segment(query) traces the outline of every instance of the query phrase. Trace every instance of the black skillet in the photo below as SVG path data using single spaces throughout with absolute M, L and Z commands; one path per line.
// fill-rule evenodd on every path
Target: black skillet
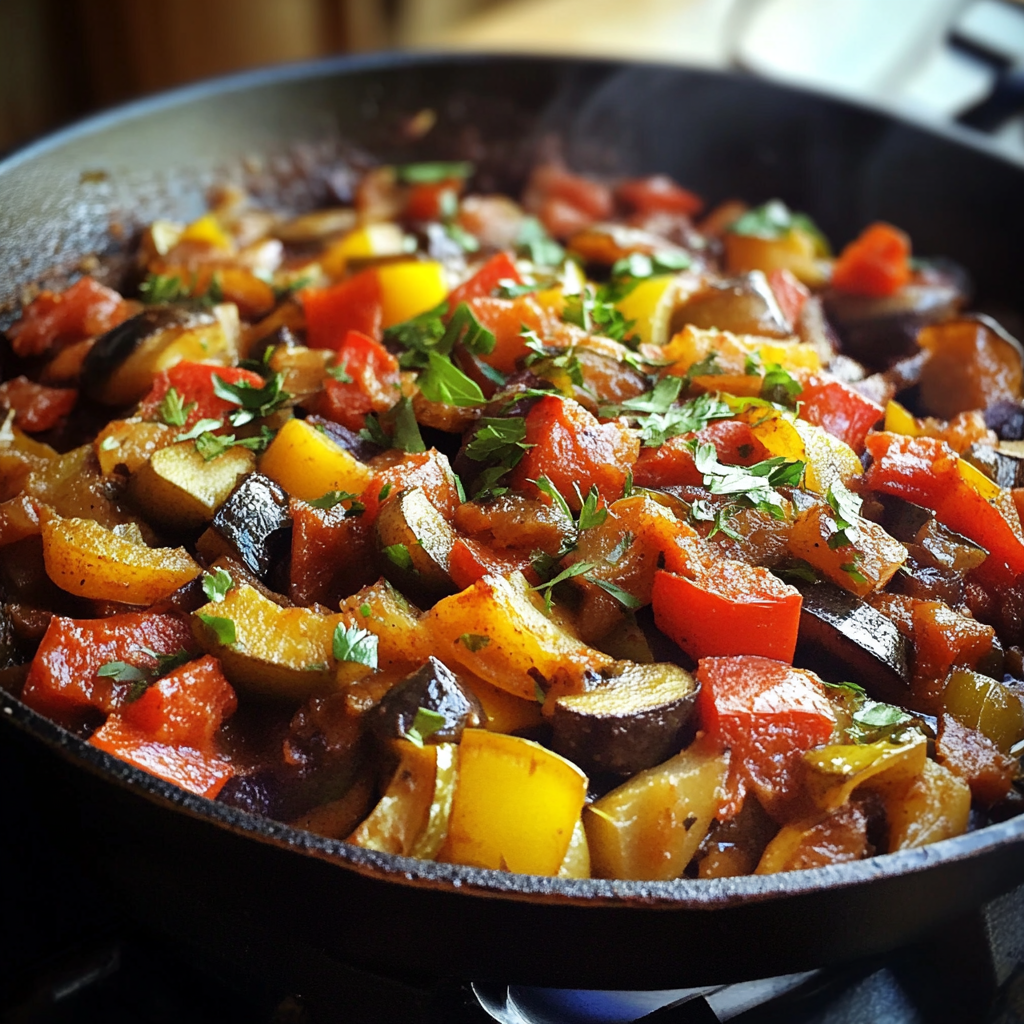
M 201 210 L 205 185 L 230 177 L 246 181 L 267 199 L 301 205 L 342 197 L 352 181 L 340 161 L 352 145 L 388 161 L 465 157 L 477 161 L 482 186 L 516 189 L 531 162 L 554 145 L 576 169 L 621 174 L 668 172 L 712 202 L 736 195 L 757 202 L 776 196 L 812 214 L 830 238 L 842 244 L 871 219 L 889 219 L 909 231 L 919 253 L 952 254 L 971 271 L 982 308 L 1022 313 L 1021 228 L 1024 224 L 1024 171 L 963 132 L 927 130 L 865 108 L 754 80 L 672 67 L 549 58 L 382 56 L 276 69 L 190 88 L 113 111 L 37 143 L 0 164 L 0 303 L 16 299 L 19 287 L 56 266 L 68 271 L 88 252 L 117 251 L 135 224 L 160 216 L 186 219 Z M 380 972 L 582 987 L 665 987 L 725 981 L 801 970 L 898 946 L 1024 880 L 1024 816 L 928 847 L 844 865 L 766 877 L 656 883 L 536 878 L 394 858 L 326 840 L 188 794 L 98 752 L 0 692 L 2 737 L 58 787 L 70 845 L 85 835 L 106 872 L 107 884 L 136 914 L 178 935 L 254 957 L 274 955 L 255 936 L 273 936 L 283 956 L 297 945 Z M 419 141 L 410 137 L 410 117 L 429 107 L 438 124 Z M 50 789 L 38 796 L 54 813 Z

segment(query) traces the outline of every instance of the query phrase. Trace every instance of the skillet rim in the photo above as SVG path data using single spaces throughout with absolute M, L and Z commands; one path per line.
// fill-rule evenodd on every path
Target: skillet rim
M 374 880 L 486 898 L 546 904 L 613 907 L 632 906 L 669 911 L 715 910 L 863 886 L 879 880 L 920 874 L 1009 847 L 1024 846 L 1024 815 L 928 846 L 847 863 L 780 874 L 719 879 L 679 879 L 667 882 L 540 877 L 426 861 L 379 853 L 315 835 L 181 790 L 96 748 L 27 707 L 8 693 L 0 691 L 2 718 L 76 766 L 143 798 L 240 836 L 334 864 Z M 408 67 L 471 65 L 494 60 L 523 65 L 541 64 L 614 70 L 638 67 L 688 72 L 712 80 L 759 80 L 740 70 L 720 71 L 663 61 L 618 60 L 610 57 L 502 52 L 387 51 L 278 65 L 231 74 L 168 90 L 90 115 L 11 151 L 0 162 L 0 177 L 90 134 L 196 101 L 283 83 L 329 78 L 343 74 Z M 1018 159 L 987 137 L 955 124 L 938 124 L 913 116 L 912 112 L 886 110 L 881 104 L 820 92 L 797 85 L 763 80 L 775 92 L 804 96 L 869 114 L 891 124 L 903 125 L 980 154 L 1016 170 L 1024 170 L 1024 159 Z

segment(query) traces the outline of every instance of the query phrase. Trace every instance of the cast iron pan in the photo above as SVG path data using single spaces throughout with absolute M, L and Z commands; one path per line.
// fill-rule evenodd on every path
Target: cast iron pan
M 929 131 L 861 107 L 745 78 L 663 66 L 549 58 L 382 56 L 276 69 L 190 88 L 107 113 L 35 144 L 0 165 L 0 303 L 16 301 L 19 287 L 56 267 L 71 270 L 84 254 L 118 250 L 134 224 L 159 216 L 187 219 L 202 209 L 204 187 L 227 177 L 245 181 L 269 200 L 303 206 L 344 195 L 352 180 L 343 162 L 356 148 L 390 161 L 469 157 L 479 164 L 484 185 L 515 189 L 533 160 L 554 145 L 576 169 L 614 173 L 669 173 L 713 202 L 735 195 L 757 202 L 776 196 L 812 214 L 831 238 L 842 244 L 871 219 L 889 219 L 910 231 L 917 253 L 950 254 L 966 265 L 977 285 L 977 305 L 1003 314 L 1021 311 L 1020 225 L 1024 224 L 1024 170 L 962 133 Z M 69 843 L 81 827 L 99 856 L 110 885 L 135 913 L 171 932 L 257 956 L 255 936 L 275 935 L 283 951 L 297 944 L 381 973 L 584 987 L 654 988 L 727 981 L 801 970 L 895 947 L 1024 881 L 1024 816 L 925 848 L 832 867 L 765 877 L 659 883 L 534 878 L 387 856 L 326 840 L 185 793 L 97 751 L 1 693 L 3 742 L 16 745 L 78 809 L 68 820 Z M 437 126 L 420 142 L 407 137 L 408 118 L 426 107 L 437 111 Z

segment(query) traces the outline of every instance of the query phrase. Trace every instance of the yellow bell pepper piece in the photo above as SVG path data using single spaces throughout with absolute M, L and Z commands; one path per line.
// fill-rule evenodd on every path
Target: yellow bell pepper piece
M 398 256 L 407 251 L 404 232 L 398 225 L 390 222 L 381 222 L 364 225 L 350 232 L 331 245 L 320 259 L 321 268 L 328 276 L 335 278 L 344 275 L 349 260 L 376 257 Z
M 889 400 L 886 406 L 884 422 L 884 431 L 910 436 L 919 436 L 920 432 L 916 419 L 908 410 L 899 403 L 893 400 Z
M 672 312 L 675 305 L 678 290 L 675 286 L 676 275 L 658 275 L 641 281 L 617 304 L 617 308 L 627 321 L 634 321 L 633 332 L 645 343 L 663 346 L 667 341 Z
M 796 341 L 776 340 L 754 335 L 739 335 L 715 329 L 702 329 L 687 325 L 682 331 L 673 336 L 661 354 L 661 358 L 672 363 L 665 372 L 676 375 L 685 375 L 692 366 L 715 353 L 718 371 L 728 375 L 744 375 L 749 356 L 758 354 L 763 365 L 774 363 L 789 371 L 818 372 L 821 368 L 820 359 L 815 348 L 811 345 Z
M 811 750 L 803 756 L 809 769 L 805 778 L 806 789 L 818 808 L 825 811 L 834 810 L 846 803 L 855 789 L 870 780 L 873 786 L 888 787 L 895 783 L 909 780 L 922 773 L 927 756 L 927 740 L 919 733 L 915 733 L 911 740 L 898 744 L 885 740 L 869 744 L 835 744 Z
M 167 596 L 199 575 L 203 571 L 183 548 L 150 548 L 127 535 L 109 530 L 92 520 L 51 516 L 42 523 L 43 558 L 47 575 L 61 589 L 80 597 L 139 605 L 149 605 Z
M 857 454 L 846 444 L 820 427 L 796 418 L 794 426 L 804 443 L 807 462 L 805 481 L 807 488 L 824 496 L 836 478 L 846 483 L 855 476 L 862 474 L 863 466 Z
M 443 856 L 452 862 L 535 875 L 556 875 L 564 863 L 586 796 L 587 778 L 577 766 L 533 741 L 478 729 L 465 729 L 460 746 L 459 773 L 453 804 L 447 844 Z
M 378 270 L 383 311 L 383 326 L 386 328 L 409 319 L 433 308 L 445 300 L 448 294 L 447 280 L 443 266 L 439 262 L 410 260 L 383 265 Z
M 1005 493 L 1003 489 L 973 465 L 962 459 L 958 459 L 957 467 L 961 478 L 986 500 L 991 502 L 999 498 Z
M 261 458 L 259 470 L 282 486 L 291 496 L 305 500 L 315 500 L 332 491 L 342 491 L 358 495 L 368 485 L 373 475 L 370 469 L 325 434 L 303 420 L 291 419 L 286 422 Z
M 218 249 L 229 251 L 233 251 L 235 247 L 233 238 L 225 232 L 214 214 L 207 213 L 185 227 L 177 242 L 195 242 L 206 243 Z

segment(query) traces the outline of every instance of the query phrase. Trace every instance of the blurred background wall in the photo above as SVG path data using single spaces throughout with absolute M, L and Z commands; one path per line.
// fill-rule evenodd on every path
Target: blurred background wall
M 416 47 L 571 52 L 682 61 L 709 66 L 737 66 L 762 75 L 861 97 L 923 117 L 954 118 L 995 132 L 1011 152 L 1024 159 L 1024 0 L 158 0 L 0 0 L 0 152 L 91 110 L 196 79 L 274 63 L 392 47 Z

